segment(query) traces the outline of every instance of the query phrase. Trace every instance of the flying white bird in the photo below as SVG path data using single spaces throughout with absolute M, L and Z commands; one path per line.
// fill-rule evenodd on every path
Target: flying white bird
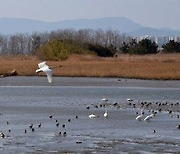
M 52 70 L 47 64 L 46 66 L 46 62 L 42 62 L 38 64 L 39 69 L 36 70 L 36 73 L 43 72 L 47 75 L 48 82 L 51 83 L 52 81 Z

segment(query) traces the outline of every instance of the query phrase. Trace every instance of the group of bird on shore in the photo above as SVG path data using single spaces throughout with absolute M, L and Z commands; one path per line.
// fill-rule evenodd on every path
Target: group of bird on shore
M 144 104 L 149 104 L 147 103 L 142 103 L 141 101 L 140 105 L 141 103 L 140 109 L 139 107 L 140 112 L 136 112 L 135 115 L 136 115 L 134 119 L 138 121 L 150 122 L 151 120 L 152 119 L 157 116 L 158 112 L 159 112 L 163 111 L 159 109 L 157 110 L 152 110 L 145 108 L 148 107 Z M 114 103 L 110 103 L 107 98 L 103 98 L 102 101 L 104 102 L 99 104 L 93 105 L 96 108 L 104 108 L 104 112 L 101 116 L 96 114 L 92 113 L 88 115 L 88 118 L 93 119 L 103 117 L 106 119 L 111 119 L 111 115 L 108 111 L 108 107 L 115 107 L 119 109 L 121 105 L 122 104 Z M 64 123 L 60 125 L 60 122 L 56 119 L 55 119 L 53 115 L 49 115 L 49 119 L 54 120 L 55 120 L 54 126 L 57 127 L 64 129 L 61 131 L 56 132 L 56 135 L 65 137 L 67 134 L 65 127 L 66 129 L 66 124 Z M 32 123 L 24 129 L 24 133 L 26 134 L 26 133 L 38 131 L 44 124 L 42 123 L 36 124 L 38 123 Z M 137 104 L 135 105 L 132 104 L 133 100 L 130 100 L 128 98 L 126 104 L 130 106 L 131 107 L 136 108 Z M 6 135 L 2 132 L 0 132 L 0 137 L 3 138 L 4 138 L 9 135 Z M 172 110 L 168 110 L 167 113 L 171 116 L 173 115 L 173 111 Z M 172 104 L 171 102 L 170 107 L 175 106 L 173 105 L 179 106 L 179 104 L 178 103 Z M 71 123 L 72 119 L 67 119 L 67 122 Z M 88 110 L 92 107 L 88 106 L 86 106 L 86 110 L 87 108 Z M 147 113 L 145 116 L 145 110 L 149 112 L 148 116 Z M 79 117 L 77 114 L 74 119 L 78 119 Z M 179 129 L 180 129 L 180 125 L 177 125 L 176 128 Z M 179 119 L 180 118 L 179 114 L 177 114 L 177 118 Z M 7 131 L 10 133 L 11 132 L 11 128 Z M 158 106 L 160 105 L 158 103 L 154 103 Z M 165 105 L 169 105 L 168 103 L 165 103 Z M 7 122 L 7 125 L 9 125 L 9 122 Z M 156 130 L 154 130 L 154 133 L 156 133 Z M 161 104 L 163 104 L 162 102 Z M 149 107 L 149 105 L 147 106 Z M 93 109 L 92 111 L 94 111 Z
M 39 68 L 35 71 L 36 73 L 43 72 L 46 74 L 47 78 L 49 83 L 52 83 L 52 69 L 54 68 L 58 68 L 63 66 L 59 66 L 51 67 L 46 64 L 46 61 L 39 63 L 38 66 Z M 33 132 L 35 131 L 35 129 L 33 122 L 30 126 L 29 124 L 29 127 L 32 133 Z M 0 136 L 1 138 L 5 138 L 6 135 L 2 132 L 0 132 Z M 57 133 L 60 135 L 64 135 L 65 137 L 66 133 L 66 132 L 61 132 Z M 37 128 L 41 128 L 41 125 L 43 124 L 39 123 L 37 127 Z M 59 123 L 56 119 L 56 126 L 59 127 Z M 28 129 L 26 129 L 25 128 L 24 133 L 27 133 L 28 131 Z M 49 118 L 52 119 L 52 115 L 50 115 Z M 65 128 L 65 124 L 63 124 L 62 127 Z M 8 131 L 10 134 L 11 130 L 11 129 L 9 129 Z M 10 122 L 7 122 L 7 126 L 9 123 Z M 67 121 L 70 122 L 70 120 Z
M 107 107 L 126 108 L 139 108 L 140 110 L 140 112 L 136 112 L 136 117 L 134 118 L 138 121 L 150 122 L 151 120 L 157 116 L 158 112 L 166 111 L 172 118 L 173 114 L 173 109 L 179 107 L 179 102 L 174 103 L 170 103 L 166 102 L 167 103 L 155 102 L 156 103 L 148 102 L 144 101 L 144 102 L 137 103 L 133 103 L 133 99 L 129 98 L 127 98 L 127 103 L 126 101 L 124 106 L 123 103 L 116 103 L 118 102 L 112 103 L 108 103 L 108 99 L 107 98 L 103 98 L 102 101 L 105 103 L 101 103 L 98 105 L 92 105 L 96 108 L 102 108 L 102 107 L 106 108 L 104 113 L 103 116 L 104 118 L 108 118 L 110 116 L 108 111 L 107 108 Z M 90 113 L 89 118 L 98 118 L 101 116 L 93 114 L 91 114 Z M 180 115 L 178 114 L 176 114 L 177 119 L 180 119 Z M 180 129 L 180 125 L 179 124 L 175 127 L 178 129 Z M 145 116 L 145 111 L 146 109 L 149 114 L 147 114 Z M 88 109 L 90 109 L 90 106 L 85 107 Z M 170 108 L 172 109 L 169 109 Z
M 150 119 L 154 118 L 157 113 L 157 111 L 156 113 L 153 109 L 152 112 L 150 115 L 145 116 L 144 121 L 150 121 Z M 144 111 L 142 108 L 139 115 L 137 115 L 136 120 L 141 121 L 143 119 L 144 115 Z M 137 112 L 137 114 L 138 114 L 138 113 Z
M 144 113 L 144 107 L 147 107 L 151 105 L 153 103 L 141 102 L 141 109 L 143 106 L 143 110 L 142 108 L 140 114 L 139 113 L 135 119 L 139 121 L 141 121 L 143 119 L 143 117 L 145 122 L 149 121 L 156 116 L 157 112 L 156 113 L 153 109 L 152 112 L 150 115 L 148 115 L 144 118 Z M 52 68 L 54 67 L 49 67 L 46 63 L 45 61 L 38 64 L 39 69 L 36 70 L 36 73 L 43 72 L 47 75 L 48 82 L 51 83 L 52 83 Z M 160 106 L 159 107 L 168 105 L 166 101 L 166 103 L 157 103 L 156 101 L 156 105 Z M 89 115 L 89 118 L 98 118 L 99 116 L 92 113 L 92 114 Z M 106 118 L 108 118 L 109 114 L 108 116 L 108 110 L 106 109 L 104 114 L 102 115 Z M 129 103 L 130 106 L 133 99 L 129 98 L 127 98 L 127 100 Z M 106 103 L 108 102 L 108 99 L 107 98 L 103 98 L 102 101 Z M 176 128 L 180 129 L 180 125 L 177 125 Z M 134 108 L 136 107 L 136 104 L 132 104 Z M 171 107 L 175 104 L 171 103 L 170 105 Z M 179 104 L 180 103 L 176 103 L 175 106 L 178 106 Z M 160 113 L 162 109 L 160 108 L 158 110 Z M 172 113 L 172 111 L 169 111 L 169 113 Z M 177 115 L 177 118 L 179 118 L 179 115 Z M 114 105 L 114 106 L 118 104 L 117 103 L 115 104 Z M 58 66 L 56 67 L 60 67 L 62 66 Z M 55 66 L 54 68 L 56 68 Z
M 49 118 L 45 120 L 47 121 L 43 123 L 41 122 L 37 123 L 37 121 L 28 125 L 26 125 L 24 129 L 22 128 L 20 128 L 22 133 L 26 134 L 29 133 L 37 132 L 41 130 L 42 132 L 42 128 L 44 128 L 46 124 L 51 122 L 46 120 L 50 119 L 52 124 L 53 124 L 52 127 L 54 124 L 54 129 L 55 127 L 58 128 L 54 130 L 56 130 L 55 135 L 58 136 L 66 137 L 67 133 L 66 126 L 67 128 L 68 124 L 64 122 L 63 123 L 58 121 L 57 118 L 54 117 L 56 116 L 50 115 L 47 117 Z M 8 130 L 4 130 L 4 132 L 1 131 L 0 134 L 0 138 L 10 137 L 13 133 L 13 131 L 15 131 L 12 124 L 10 123 L 12 122 L 7 121 L 6 124 L 9 128 Z M 70 121 L 80 118 L 76 115 L 73 119 L 71 118 L 70 120 L 70 118 L 65 121 L 69 123 L 72 122 Z M 3 116 L 2 114 L 1 116 Z M 7 133 L 4 133 L 5 132 Z
M 125 102 L 125 106 L 131 108 L 137 108 L 137 106 L 140 110 L 141 108 L 140 113 L 136 112 L 136 117 L 134 118 L 138 121 L 143 121 L 148 122 L 152 121 L 150 120 L 157 116 L 157 113 L 162 111 L 163 110 L 168 107 L 169 109 L 166 111 L 170 114 L 168 115 L 172 115 L 173 110 L 173 108 L 178 107 L 179 107 L 179 103 L 169 103 L 153 102 L 155 103 L 149 102 L 143 102 L 133 103 L 133 99 L 129 98 L 127 98 L 127 102 Z M 36 71 L 36 73 L 43 72 L 47 75 L 48 82 L 51 83 L 52 83 L 52 68 L 54 67 L 50 67 L 45 63 L 47 62 L 42 62 L 38 64 L 38 68 L 39 67 Z M 109 103 L 107 98 L 103 98 L 102 101 L 104 102 L 100 104 L 99 107 L 104 107 L 105 109 L 104 114 L 103 112 L 103 117 L 107 119 L 108 118 L 111 116 L 108 111 L 108 106 L 112 106 L 118 108 L 122 107 L 123 105 L 123 103 Z M 32 132 L 36 131 L 33 123 L 29 125 L 29 128 L 24 130 L 24 133 L 26 133 L 30 130 Z M 91 119 L 99 118 L 100 116 L 93 113 L 92 113 L 87 116 Z M 60 135 L 66 136 L 66 131 L 62 132 L 61 131 L 57 133 Z M 0 132 L 0 137 L 4 139 L 5 135 L 3 132 Z M 58 126 L 59 128 L 60 124 L 56 119 L 55 124 L 57 128 Z M 39 123 L 36 128 L 37 129 L 42 127 L 42 123 Z M 149 110 L 149 114 L 145 116 L 145 110 Z M 67 126 L 64 124 L 62 124 L 62 128 L 64 128 Z M 53 117 L 51 114 L 48 118 L 53 119 Z M 180 129 L 180 125 L 177 125 L 176 128 L 179 129 Z M 85 108 L 90 109 L 90 105 Z M 68 119 L 68 122 L 71 122 L 71 119 Z M 178 120 L 179 118 L 179 113 L 177 116 Z M 96 108 L 98 108 L 98 105 L 95 105 Z M 78 116 L 76 116 L 76 119 L 78 119 Z M 9 128 L 9 132 L 11 132 L 11 131 Z M 58 66 L 56 67 L 60 67 L 62 66 Z M 9 122 L 6 123 L 9 124 Z M 172 110 L 170 110 L 171 108 Z

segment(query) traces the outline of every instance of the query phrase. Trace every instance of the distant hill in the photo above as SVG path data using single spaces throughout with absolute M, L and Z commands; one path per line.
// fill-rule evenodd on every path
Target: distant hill
M 11 18 L 0 18 L 0 34 L 9 34 L 24 33 L 43 32 L 48 32 L 59 29 L 67 29 L 71 28 L 76 30 L 81 29 L 101 29 L 105 30 L 109 29 L 116 30 L 120 31 L 122 33 L 126 33 L 133 36 L 140 36 L 149 35 L 153 36 L 168 35 L 180 35 L 180 31 L 177 31 L 169 29 L 156 29 L 148 27 L 144 27 L 139 24 L 132 21 L 126 18 L 122 17 L 105 17 L 107 18 L 91 19 L 83 19 L 71 20 L 67 20 L 56 22 L 46 22 L 27 19 Z

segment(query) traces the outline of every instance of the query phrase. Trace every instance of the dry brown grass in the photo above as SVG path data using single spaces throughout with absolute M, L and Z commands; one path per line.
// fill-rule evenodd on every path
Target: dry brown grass
M 162 80 L 170 79 L 168 80 L 180 79 L 180 54 L 157 54 L 155 55 L 146 55 L 142 56 L 132 55 L 120 55 L 116 58 L 103 58 L 90 55 L 73 55 L 66 61 L 48 61 L 47 64 L 54 66 L 63 65 L 63 67 L 54 70 L 53 74 L 57 76 L 79 76 L 88 77 L 86 76 L 93 77 L 117 77 L 130 78 L 153 79 L 164 79 Z M 15 68 L 21 75 L 36 75 L 35 70 L 37 69 L 37 65 L 40 61 L 34 57 L 0 57 L 0 63 L 1 67 L 0 70 L 0 74 L 8 73 Z

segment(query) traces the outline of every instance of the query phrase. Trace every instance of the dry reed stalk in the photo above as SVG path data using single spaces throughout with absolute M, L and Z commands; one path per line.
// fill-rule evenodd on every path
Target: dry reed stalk
M 94 56 L 86 55 L 73 55 L 66 61 L 50 61 L 46 62 L 51 66 L 63 65 L 63 67 L 54 70 L 53 74 L 56 76 L 79 76 L 88 77 L 86 76 L 93 77 L 119 77 L 130 78 L 153 79 L 168 79 L 172 80 L 176 79 L 180 80 L 180 54 L 158 54 L 154 55 L 148 55 L 142 56 L 132 55 L 134 56 L 126 55 L 121 55 L 117 58 L 103 58 Z M 25 57 L 27 58 L 20 57 L 8 58 L 8 59 L 0 57 L 0 74 L 3 74 L 9 72 L 14 69 L 21 73 L 21 75 L 36 75 L 35 70 L 37 69 L 37 65 L 40 61 L 34 57 Z

